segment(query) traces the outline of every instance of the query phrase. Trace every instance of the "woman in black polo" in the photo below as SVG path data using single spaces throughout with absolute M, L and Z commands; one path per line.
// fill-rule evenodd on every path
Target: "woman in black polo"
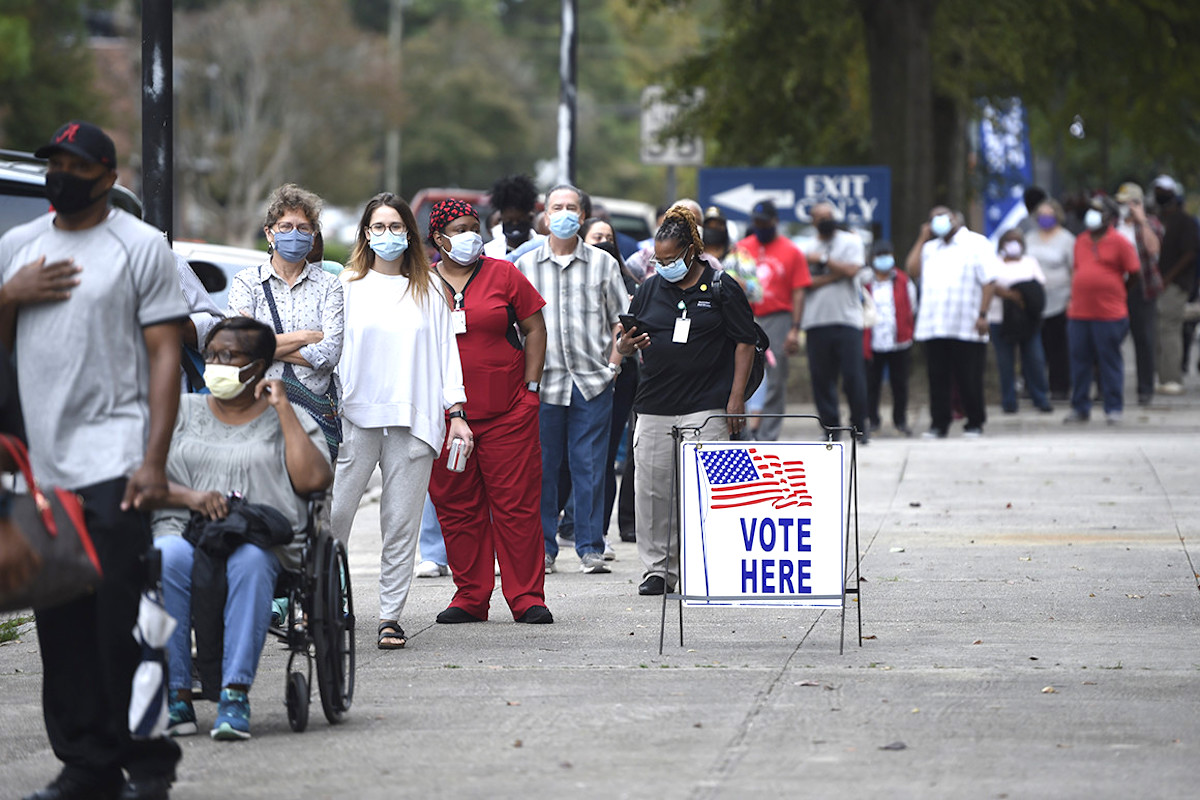
M 633 407 L 638 416 L 634 434 L 634 454 L 637 477 L 635 507 L 638 550 L 646 572 L 638 594 L 657 595 L 674 588 L 678 575 L 678 547 L 670 548 L 674 446 L 672 427 L 704 426 L 687 437 L 704 441 L 723 440 L 744 427 L 744 391 L 752 363 L 756 336 L 750 306 L 737 280 L 722 278 L 702 257 L 703 245 L 695 216 L 680 204 L 669 209 L 655 237 L 654 274 L 640 286 L 631 303 L 630 313 L 638 323 L 623 333 L 617 344 L 622 356 L 641 351 L 641 377 Z M 737 416 L 704 421 L 708 416 L 725 413 Z

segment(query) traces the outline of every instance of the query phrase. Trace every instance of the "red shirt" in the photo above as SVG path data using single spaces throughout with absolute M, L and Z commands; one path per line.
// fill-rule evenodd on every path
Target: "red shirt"
M 784 237 L 777 235 L 768 245 L 762 245 L 753 233 L 739 242 L 738 247 L 750 256 L 757 263 L 757 276 L 763 288 L 763 299 L 751 306 L 756 317 L 779 312 L 791 312 L 793 308 L 792 294 L 794 289 L 811 286 L 811 279 L 806 259 L 803 253 Z
M 1128 314 L 1125 279 L 1128 274 L 1139 273 L 1140 265 L 1136 250 L 1120 233 L 1110 227 L 1097 241 L 1088 231 L 1078 235 L 1075 242 L 1073 275 L 1070 300 L 1067 312 L 1068 319 L 1095 321 L 1114 321 L 1126 318 Z
M 511 409 L 525 391 L 525 355 L 519 344 L 515 323 L 534 314 L 546 304 L 543 298 L 516 266 L 505 260 L 483 257 L 478 270 L 463 291 L 462 306 L 466 314 L 466 332 L 457 335 L 467 400 L 466 409 L 469 419 L 490 419 Z M 435 281 L 445 289 L 445 284 L 433 275 Z

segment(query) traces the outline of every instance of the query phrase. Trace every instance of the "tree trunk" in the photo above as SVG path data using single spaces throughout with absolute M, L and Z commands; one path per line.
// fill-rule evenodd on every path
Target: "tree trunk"
M 873 157 L 879 162 L 890 167 L 892 175 L 892 231 L 898 261 L 902 260 L 915 240 L 934 200 L 933 66 L 930 39 L 936 0 L 857 0 L 863 22 L 867 57 L 870 74 L 871 140 Z

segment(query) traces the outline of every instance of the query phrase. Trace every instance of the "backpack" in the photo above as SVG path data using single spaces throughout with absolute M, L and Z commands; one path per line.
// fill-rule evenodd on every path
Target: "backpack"
M 766 358 L 766 353 L 770 345 L 769 337 L 757 322 L 753 322 L 756 336 L 754 353 L 750 371 L 745 388 L 744 399 L 748 400 L 754 393 L 762 382 L 765 374 Z M 716 270 L 712 280 L 713 295 L 721 303 L 721 289 L 723 270 Z

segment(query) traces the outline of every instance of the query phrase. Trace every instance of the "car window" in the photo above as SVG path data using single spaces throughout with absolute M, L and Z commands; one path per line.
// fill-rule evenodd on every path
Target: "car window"
M 49 211 L 49 204 L 42 194 L 29 195 L 22 192 L 10 193 L 9 187 L 2 187 L 0 191 L 0 235 L 14 227 L 29 221 Z

